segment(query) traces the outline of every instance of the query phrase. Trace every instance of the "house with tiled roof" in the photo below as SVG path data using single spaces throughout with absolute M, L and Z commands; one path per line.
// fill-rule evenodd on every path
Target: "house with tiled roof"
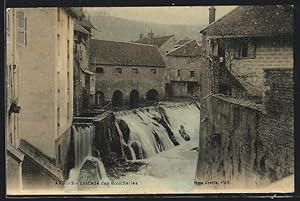
M 273 68 L 293 68 L 293 7 L 290 5 L 266 5 L 262 6 L 239 6 L 220 19 L 211 23 L 207 27 L 200 31 L 203 35 L 203 43 L 205 46 L 207 56 L 211 59 L 216 59 L 214 63 L 226 69 L 229 73 L 246 93 L 251 96 L 262 96 L 264 89 L 264 69 Z M 229 94 L 233 93 L 233 89 L 229 87 L 224 83 L 219 82 L 219 86 L 216 86 L 216 92 L 223 92 Z
M 203 58 L 203 52 L 202 45 L 195 39 L 175 48 L 167 53 L 165 60 L 168 66 L 167 91 L 169 96 L 182 97 L 195 96 L 199 96 L 200 90 L 200 75 L 201 67 L 203 64 L 202 60 Z
M 139 40 L 133 42 L 138 43 L 145 44 L 156 45 L 159 49 L 163 57 L 171 50 L 173 49 L 176 43 L 176 40 L 175 35 L 161 36 L 154 36 L 154 33 L 151 31 L 145 38 L 141 33 L 140 36 Z
M 138 106 L 139 102 L 143 100 L 155 101 L 164 96 L 164 89 L 166 73 L 166 65 L 162 56 L 157 46 L 156 45 L 140 44 L 128 42 L 121 42 L 100 40 L 92 39 L 90 43 L 90 61 L 91 71 L 96 74 L 96 95 L 99 95 L 101 102 L 112 102 L 113 106 L 129 105 L 133 107 Z

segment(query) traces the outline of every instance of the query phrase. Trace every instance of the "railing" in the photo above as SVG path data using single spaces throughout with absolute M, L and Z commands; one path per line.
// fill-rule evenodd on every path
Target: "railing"
M 109 106 L 112 105 L 112 102 L 109 102 L 109 103 L 101 108 L 99 109 L 102 110 L 103 110 Z
M 251 95 L 256 96 L 261 96 L 261 92 L 251 83 L 247 79 L 247 77 L 251 77 L 252 76 L 251 72 L 250 74 L 246 74 L 241 72 L 239 67 L 237 66 L 233 67 L 233 66 L 230 67 L 226 65 L 226 69 L 237 79 L 240 83 Z

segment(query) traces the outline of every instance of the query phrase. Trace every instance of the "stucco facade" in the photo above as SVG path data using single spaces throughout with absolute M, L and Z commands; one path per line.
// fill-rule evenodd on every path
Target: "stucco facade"
M 192 40 L 176 48 L 171 51 L 166 55 L 165 59 L 167 66 L 167 83 L 169 84 L 168 93 L 169 96 L 181 97 L 196 96 L 200 96 L 201 88 L 201 73 L 202 69 L 205 64 L 202 55 L 202 49 L 201 45 L 196 40 Z
M 45 8 L 39 9 L 35 8 L 18 9 L 16 10 L 24 13 L 26 31 L 24 43 L 17 45 L 20 52 L 20 63 L 23 65 L 20 68 L 20 93 L 19 100 L 22 110 L 22 114 L 20 114 L 20 127 L 22 131 L 22 138 L 27 141 L 50 158 L 56 158 L 55 139 L 69 129 L 72 123 L 73 91 L 73 19 L 65 9 L 55 8 Z
M 16 14 L 15 9 L 8 9 L 6 12 L 6 42 L 7 40 L 6 49 L 6 59 L 5 78 L 6 98 L 5 96 L 6 108 L 5 112 L 6 124 L 6 146 L 7 150 L 6 165 L 6 169 L 7 193 L 10 194 L 16 193 L 21 191 L 22 186 L 22 171 L 21 171 L 24 155 L 18 150 L 20 142 L 19 115 L 20 110 L 19 105 L 19 69 L 20 65 L 18 56 L 18 52 L 16 48 L 16 33 L 15 31 L 17 27 Z
M 183 57 L 167 56 L 166 58 L 166 62 L 168 65 L 168 80 L 171 84 L 172 88 L 172 95 L 175 96 L 184 96 L 199 95 L 199 94 L 201 90 L 200 85 L 200 79 L 201 67 L 203 64 L 203 62 L 201 58 L 197 58 L 192 63 L 190 57 Z M 196 86 L 191 88 L 193 88 L 194 89 L 189 89 L 188 85 L 189 86 Z

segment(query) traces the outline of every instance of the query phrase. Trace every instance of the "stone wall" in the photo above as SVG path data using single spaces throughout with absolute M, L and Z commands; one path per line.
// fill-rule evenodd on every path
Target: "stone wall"
M 242 101 L 238 99 L 222 96 L 213 95 L 204 100 L 202 104 L 201 113 L 200 139 L 199 144 L 199 154 L 196 179 L 199 181 L 217 181 L 226 180 L 231 182 L 231 186 L 238 186 L 242 188 L 258 182 L 262 182 L 256 172 L 257 160 L 257 151 L 256 144 L 258 136 L 257 130 L 259 126 L 259 122 L 261 114 L 258 105 L 248 101 Z
M 294 117 L 293 94 L 293 73 L 292 69 L 270 69 L 265 69 L 265 93 L 263 105 L 257 105 L 252 102 L 225 96 L 212 95 L 203 101 L 201 111 L 201 119 L 199 149 L 199 155 L 197 171 L 197 179 L 202 181 L 207 179 L 222 180 L 222 179 L 231 181 L 231 185 L 241 188 L 245 187 L 249 188 L 254 186 L 272 182 L 292 174 L 294 174 Z
M 152 89 L 156 90 L 159 94 L 159 97 L 164 97 L 165 93 L 164 89 L 165 83 L 166 68 L 149 67 L 145 67 L 139 66 L 135 67 L 123 66 L 106 66 L 102 65 L 96 66 L 92 66 L 92 71 L 96 72 L 96 68 L 103 68 L 103 73 L 96 73 L 96 91 L 100 91 L 104 93 L 105 101 L 111 101 L 114 92 L 118 90 L 122 91 L 124 103 L 129 102 L 130 92 L 135 89 L 139 92 L 139 97 L 144 99 L 147 92 Z M 122 74 L 115 72 L 115 68 L 122 68 Z M 131 69 L 138 69 L 138 73 L 134 73 Z M 151 70 L 156 69 L 156 75 Z
M 260 121 L 259 132 L 259 140 L 260 140 L 258 149 L 260 158 L 259 159 L 259 172 L 270 178 L 271 180 L 275 180 L 293 173 L 294 171 L 294 113 L 293 90 L 293 69 L 265 69 L 264 73 L 266 81 L 265 83 L 266 87 L 264 105 L 265 103 L 265 113 Z
M 241 43 L 241 40 L 237 38 L 223 39 L 223 40 L 228 46 L 226 52 L 226 58 L 231 64 L 231 69 L 236 75 L 244 77 L 246 80 L 260 90 L 264 90 L 264 69 L 269 68 L 292 68 L 294 60 L 293 57 L 294 52 L 293 47 L 293 41 L 292 36 L 287 35 L 280 37 L 252 37 L 243 41 L 251 41 L 252 47 L 254 50 L 254 54 L 248 55 L 248 57 L 233 58 L 234 56 L 234 48 L 236 45 Z M 210 45 L 205 41 L 205 46 L 208 54 L 216 56 L 218 55 L 217 47 L 215 51 L 211 49 Z

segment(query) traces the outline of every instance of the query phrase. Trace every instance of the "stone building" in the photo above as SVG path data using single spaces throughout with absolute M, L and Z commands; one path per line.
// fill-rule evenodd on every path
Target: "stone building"
M 156 45 L 159 49 L 164 58 L 168 52 L 173 49 L 176 43 L 176 39 L 174 35 L 164 36 L 154 36 L 154 33 L 151 31 L 145 38 L 141 33 L 140 36 L 139 40 L 133 42 L 138 43 L 145 44 Z
M 74 21 L 74 48 L 73 46 L 74 53 L 74 69 L 73 71 L 74 87 L 73 104 L 74 108 L 73 112 L 74 116 L 78 116 L 82 114 L 83 110 L 91 107 L 94 105 L 95 85 L 95 74 L 89 70 L 89 44 L 91 37 L 91 29 L 95 29 L 89 20 L 80 9 L 81 15 L 80 13 L 81 17 Z
M 200 96 L 200 84 L 201 68 L 203 65 L 203 52 L 201 44 L 195 39 L 188 42 L 172 50 L 166 54 L 166 58 L 165 60 L 167 64 L 168 68 L 167 84 L 168 92 L 168 96 L 182 97 L 193 96 Z
M 235 9 L 223 17 L 216 21 L 211 19 L 211 24 L 201 31 L 203 35 L 203 43 L 205 46 L 207 56 L 214 60 L 216 65 L 224 68 L 241 86 L 245 91 L 253 95 L 263 95 L 264 87 L 264 81 L 263 68 L 291 68 L 293 65 L 293 8 L 289 5 L 273 6 L 240 6 Z M 231 91 L 228 86 L 223 86 L 219 83 L 215 92 Z M 216 9 L 211 9 L 210 12 L 214 13 Z
M 21 108 L 19 120 L 19 131 L 21 138 L 20 149 L 25 155 L 25 159 L 30 160 L 32 164 L 37 166 L 49 175 L 58 180 L 63 180 L 61 169 L 63 169 L 64 163 L 63 148 L 60 144 L 60 139 L 62 138 L 70 140 L 73 111 L 73 53 L 72 49 L 73 45 L 73 33 L 74 35 L 73 20 L 78 16 L 74 9 L 66 8 L 23 8 L 14 10 L 17 18 L 17 26 L 15 30 L 17 46 L 20 68 L 18 68 L 19 85 L 18 102 Z M 23 167 L 23 179 L 26 177 Z M 29 170 L 35 168 L 26 168 Z M 40 182 L 37 178 L 36 182 Z
M 18 100 L 19 98 L 19 69 L 20 65 L 18 56 L 17 43 L 17 34 L 15 30 L 17 29 L 17 24 L 16 9 L 8 9 L 6 12 L 6 54 L 6 61 L 5 76 L 6 80 L 5 84 L 6 88 L 6 95 L 5 99 L 6 105 L 5 117 L 6 127 L 6 138 L 7 156 L 6 160 L 7 176 L 6 180 L 7 182 L 7 192 L 13 193 L 18 192 L 22 189 L 22 163 L 24 158 L 24 154 L 19 150 L 20 142 L 19 116 L 20 109 Z
M 166 65 L 161 55 L 157 46 L 133 43 L 98 40 L 92 39 L 90 43 L 90 64 L 92 72 L 96 73 L 96 94 L 97 104 L 104 104 L 104 102 L 112 102 L 112 106 L 120 106 L 124 104 L 128 104 L 134 107 L 138 105 L 141 100 L 157 100 L 161 97 L 164 97 L 165 93 L 164 89 L 166 72 Z
M 208 64 L 204 71 L 206 79 L 204 81 L 206 90 L 201 101 L 201 120 L 199 146 L 199 155 L 196 179 L 207 180 L 222 179 L 231 181 L 232 187 L 248 189 L 260 185 L 264 185 L 290 175 L 294 174 L 294 111 L 293 102 L 294 98 L 293 67 L 293 10 L 291 6 L 240 6 L 215 22 L 210 18 L 211 24 L 202 31 Z M 292 191 L 294 187 L 292 182 L 286 185 Z M 259 98 L 253 100 L 253 96 Z M 214 12 L 214 8 L 209 11 Z

